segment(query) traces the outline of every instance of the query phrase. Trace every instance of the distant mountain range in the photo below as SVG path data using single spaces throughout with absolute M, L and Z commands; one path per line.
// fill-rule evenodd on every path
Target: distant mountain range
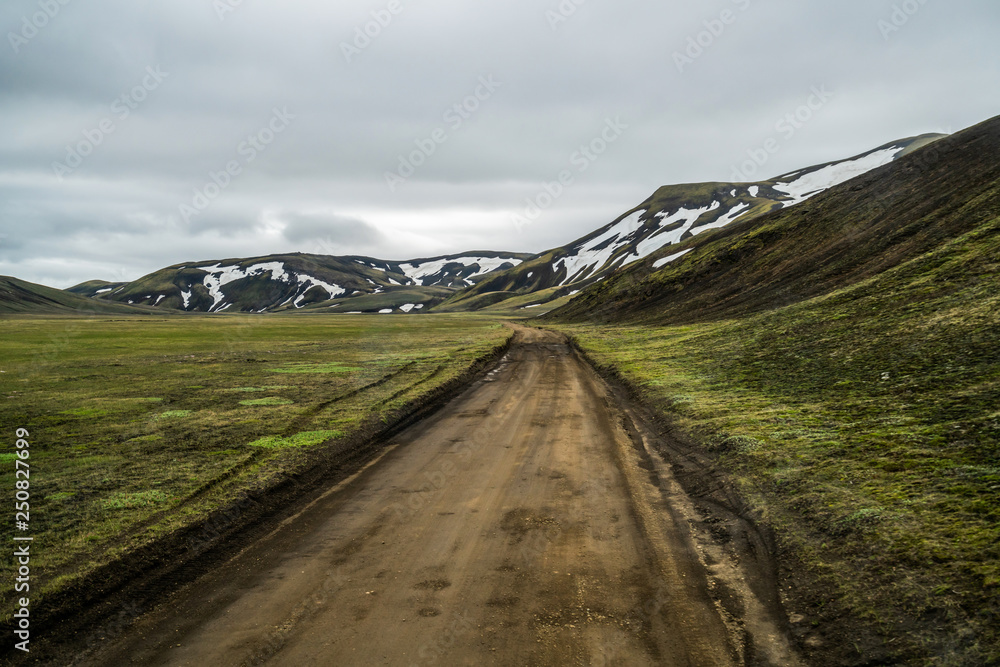
M 620 269 L 656 255 L 655 270 L 690 249 L 688 238 L 795 206 L 835 186 L 872 171 L 944 137 L 938 134 L 927 134 L 886 144 L 866 153 L 851 158 L 810 167 L 755 183 L 706 183 L 666 186 L 615 220 L 572 243 L 537 254 L 483 251 L 397 262 L 359 256 L 339 257 L 298 253 L 247 258 L 188 262 L 165 268 L 131 282 L 87 281 L 64 291 L 87 302 L 190 312 L 275 312 L 308 309 L 336 313 L 414 313 L 436 311 L 518 310 L 546 305 L 546 309 L 561 306 L 585 288 L 600 281 Z M 34 291 L 30 283 L 8 281 L 6 290 L 0 290 L 0 312 L 79 309 L 52 298 L 48 288 Z
M 491 273 L 515 267 L 531 255 L 505 252 L 474 252 L 467 254 L 394 262 L 359 256 L 343 257 L 303 254 L 293 254 L 187 263 L 168 267 L 129 283 L 86 282 L 68 289 L 72 293 L 100 300 L 196 312 L 269 312 L 307 308 L 338 312 L 416 312 L 433 307 L 458 290 L 471 286 Z

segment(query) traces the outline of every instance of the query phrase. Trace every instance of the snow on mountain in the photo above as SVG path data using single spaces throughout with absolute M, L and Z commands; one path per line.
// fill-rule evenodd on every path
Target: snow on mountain
M 690 248 L 668 256 L 654 262 L 653 267 L 658 269 L 684 256 L 694 249 Z
M 467 287 L 496 270 L 513 268 L 531 255 L 523 253 L 476 251 L 457 255 L 392 262 L 365 257 L 340 257 L 296 253 L 255 258 L 185 263 L 159 270 L 130 283 L 113 284 L 102 281 L 89 281 L 72 288 L 79 295 L 150 306 L 197 312 L 261 312 L 320 307 L 336 312 L 377 312 L 388 309 L 403 313 L 430 309 L 459 289 Z
M 472 285 L 475 279 L 507 265 L 518 266 L 523 259 L 489 256 L 449 256 L 422 261 L 420 260 L 398 264 L 399 270 L 415 284 L 426 284 L 427 277 L 438 277 L 446 274 L 446 269 L 460 265 L 468 269 L 478 266 L 478 271 L 460 271 L 459 279 L 464 281 L 466 285 Z
M 887 144 L 852 158 L 814 166 L 755 183 L 699 183 L 662 187 L 646 201 L 619 218 L 570 244 L 536 255 L 510 270 L 497 273 L 450 299 L 439 309 L 456 310 L 495 307 L 507 299 L 522 299 L 523 295 L 546 290 L 545 300 L 560 298 L 604 278 L 614 271 L 703 233 L 799 204 L 824 191 L 891 162 L 909 152 L 938 139 L 942 135 L 924 135 Z
M 786 207 L 800 203 L 825 190 L 891 162 L 906 150 L 906 146 L 894 146 L 883 150 L 878 150 L 855 159 L 834 163 L 806 173 L 792 181 L 775 183 L 774 189 L 790 197 L 791 201 L 783 203 Z M 792 176 L 803 172 L 795 172 Z M 776 181 L 780 181 L 783 177 L 779 177 Z
M 566 277 L 562 284 L 572 283 L 584 278 L 596 268 L 603 267 L 618 249 L 619 244 L 636 233 L 641 225 L 640 220 L 647 210 L 640 210 L 627 216 L 619 222 L 611 226 L 608 230 L 594 238 L 582 244 L 574 254 L 563 258 L 556 262 L 556 267 L 565 269 Z
M 251 277 L 262 277 L 266 274 L 270 274 L 270 280 L 288 283 L 296 282 L 300 288 L 297 293 L 285 300 L 284 305 L 294 300 L 294 306 L 299 307 L 306 294 L 312 287 L 317 286 L 325 290 L 331 299 L 345 294 L 346 290 L 340 286 L 328 283 L 311 276 L 285 270 L 285 264 L 281 262 L 263 262 L 243 269 L 236 265 L 224 266 L 220 264 L 199 268 L 207 273 L 202 281 L 214 301 L 208 312 L 219 312 L 232 305 L 232 303 L 219 307 L 226 297 L 222 290 L 223 286 L 233 282 Z
M 657 211 L 651 217 L 647 208 L 635 211 L 579 245 L 571 255 L 559 259 L 555 265 L 566 269 L 566 277 L 558 284 L 570 285 L 592 276 L 601 269 L 618 268 L 643 259 L 664 247 L 676 244 L 690 236 L 695 236 L 708 230 L 722 228 L 751 213 L 758 214 L 755 199 L 768 198 L 775 209 L 796 205 L 830 188 L 889 163 L 906 150 L 908 144 L 900 143 L 850 159 L 777 177 L 769 183 L 732 188 L 726 185 L 717 189 L 719 193 L 729 192 L 729 201 L 715 200 L 699 208 L 681 207 Z M 633 250 L 619 261 L 612 262 L 625 246 L 634 246 Z

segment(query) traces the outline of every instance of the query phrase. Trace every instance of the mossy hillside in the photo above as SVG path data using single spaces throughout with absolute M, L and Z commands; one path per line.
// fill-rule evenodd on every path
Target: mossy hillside
M 643 395 L 705 444 L 738 481 L 744 493 L 777 530 L 789 553 L 829 590 L 825 609 L 816 610 L 817 622 L 845 613 L 870 624 L 893 643 L 900 661 L 924 664 L 983 664 L 1000 659 L 1000 437 L 1000 341 L 1000 217 L 937 249 L 857 285 L 796 305 L 742 319 L 674 326 L 605 326 L 561 324 L 557 327 L 572 334 L 594 359 L 621 372 Z

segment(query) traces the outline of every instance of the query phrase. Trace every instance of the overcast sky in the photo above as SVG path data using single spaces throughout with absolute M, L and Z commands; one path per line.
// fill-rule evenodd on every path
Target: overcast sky
M 481 249 L 536 252 L 566 243 L 614 219 L 666 183 L 728 180 L 771 137 L 781 146 L 754 175 L 754 180 L 866 151 L 891 140 L 928 132 L 957 131 L 1000 113 L 1000 7 L 995 0 L 842 0 L 838 2 L 569 0 L 508 0 L 488 3 L 451 0 L 160 0 L 4 0 L 0 13 L 5 38 L 0 53 L 0 273 L 61 288 L 89 279 L 130 280 L 173 263 L 298 251 L 402 259 Z M 568 183 L 551 198 L 543 186 L 562 174 Z M 795 125 L 777 123 L 798 112 Z

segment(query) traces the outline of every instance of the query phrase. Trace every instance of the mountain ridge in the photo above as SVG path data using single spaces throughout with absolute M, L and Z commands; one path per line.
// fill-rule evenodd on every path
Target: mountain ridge
M 548 315 L 572 321 L 610 321 L 635 320 L 677 323 L 739 316 L 808 299 L 879 274 L 971 229 L 981 217 L 995 214 L 996 199 L 974 206 L 982 197 L 997 197 L 992 186 L 1000 176 L 995 155 L 1000 154 L 1000 116 L 901 156 L 894 161 L 827 190 L 805 204 L 774 211 L 754 219 L 743 220 L 700 241 L 685 241 L 668 257 L 664 248 L 643 261 L 620 271 Z
M 358 255 L 336 256 L 296 253 L 178 263 L 127 283 L 86 282 L 69 288 L 69 292 L 106 301 L 144 305 L 193 312 L 271 312 L 307 308 L 322 308 L 330 312 L 409 312 L 431 307 L 442 301 L 454 291 L 471 285 L 493 271 L 512 267 L 529 257 L 528 253 L 484 251 L 398 261 L 390 261 Z
M 647 199 L 611 222 L 563 246 L 535 254 L 500 251 L 477 251 L 397 261 L 358 255 L 336 256 L 295 253 L 178 263 L 129 282 L 88 281 L 66 289 L 69 293 L 108 302 L 194 312 L 278 312 L 303 308 L 336 313 L 398 313 L 494 310 L 517 310 L 549 304 L 557 307 L 617 271 L 703 233 L 799 205 L 827 189 L 880 167 L 938 140 L 946 135 L 924 134 L 888 143 L 850 158 L 822 163 L 756 182 L 738 183 L 712 182 L 661 186 Z
M 518 304 L 526 294 L 538 293 L 537 305 L 574 295 L 580 290 L 603 279 L 618 269 L 643 259 L 656 251 L 707 231 L 798 205 L 827 189 L 868 172 L 938 140 L 946 135 L 924 134 L 891 142 L 852 157 L 811 166 L 758 182 L 740 183 L 710 182 L 662 186 L 643 202 L 604 226 L 566 245 L 543 252 L 507 271 L 498 273 L 451 297 L 436 310 L 476 310 L 496 307 L 509 299 Z

